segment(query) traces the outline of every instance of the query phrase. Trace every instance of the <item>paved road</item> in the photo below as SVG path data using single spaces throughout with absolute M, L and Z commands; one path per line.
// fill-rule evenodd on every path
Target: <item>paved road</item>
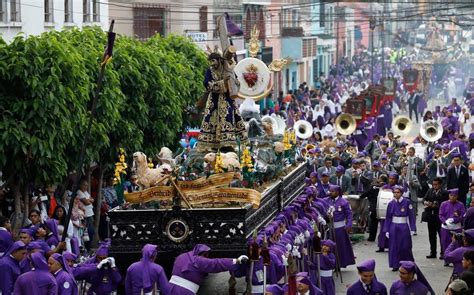
M 420 211 L 417 223 L 418 236 L 413 236 L 413 252 L 416 262 L 431 284 L 437 294 L 444 294 L 444 289 L 452 271 L 452 267 L 443 267 L 443 260 L 435 259 L 426 259 L 425 256 L 429 254 L 429 249 L 428 232 L 426 223 L 420 223 L 421 213 L 421 204 L 419 207 Z M 378 279 L 386 285 L 388 290 L 392 282 L 398 278 L 398 272 L 392 272 L 388 265 L 388 253 L 376 253 L 377 245 L 373 242 L 363 241 L 356 243 L 353 247 L 356 258 L 356 262 L 360 262 L 372 258 L 376 259 L 376 272 Z M 228 294 L 227 289 L 229 276 L 226 272 L 219 274 L 211 274 L 201 288 L 198 294 L 205 295 L 213 295 Z M 342 271 L 343 283 L 341 284 L 339 278 L 335 278 L 337 294 L 346 294 L 347 287 L 353 282 L 358 280 L 357 270 L 355 266 L 351 266 Z M 421 125 L 414 122 L 413 128 L 408 136 L 401 139 L 410 143 L 412 139 L 417 136 Z M 243 294 L 245 287 L 245 280 L 239 279 L 237 283 L 237 290 L 238 294 Z M 446 102 L 438 101 L 429 101 L 429 109 L 434 109 L 434 105 L 444 105 Z M 420 116 L 420 123 L 422 119 Z

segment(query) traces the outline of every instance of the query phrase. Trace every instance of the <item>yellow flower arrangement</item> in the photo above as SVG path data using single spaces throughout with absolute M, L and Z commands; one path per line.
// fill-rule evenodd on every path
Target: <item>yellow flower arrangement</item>
M 115 163 L 114 183 L 116 184 L 120 182 L 121 176 L 122 174 L 126 174 L 127 165 L 125 161 L 125 153 L 124 149 L 120 148 L 119 151 L 118 161 L 119 162 Z
M 248 173 L 253 171 L 253 166 L 252 159 L 250 155 L 250 153 L 248 149 L 244 149 L 241 158 L 241 167 L 242 169 L 247 168 Z
M 283 140 L 284 149 L 287 150 L 291 149 L 292 145 L 291 144 L 291 135 L 289 131 L 285 131 L 284 135 Z
M 223 160 L 220 152 L 218 152 L 216 156 L 215 164 L 214 169 L 215 173 L 220 173 L 224 172 L 223 167 Z

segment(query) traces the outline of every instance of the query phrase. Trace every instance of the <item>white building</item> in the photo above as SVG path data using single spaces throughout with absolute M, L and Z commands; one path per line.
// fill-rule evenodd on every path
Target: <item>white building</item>
M 65 28 L 95 25 L 101 26 L 106 31 L 109 25 L 108 8 L 108 0 L 0 0 L 0 35 L 6 42 L 10 42 L 17 34 L 21 33 L 25 36 L 42 34 L 45 31 L 58 30 Z

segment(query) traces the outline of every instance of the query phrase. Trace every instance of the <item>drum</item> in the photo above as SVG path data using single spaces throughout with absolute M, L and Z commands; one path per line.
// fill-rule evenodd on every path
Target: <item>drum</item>
M 377 199 L 377 205 L 376 210 L 377 218 L 381 219 L 385 219 L 387 210 L 388 204 L 393 198 L 393 192 L 390 190 L 380 190 Z

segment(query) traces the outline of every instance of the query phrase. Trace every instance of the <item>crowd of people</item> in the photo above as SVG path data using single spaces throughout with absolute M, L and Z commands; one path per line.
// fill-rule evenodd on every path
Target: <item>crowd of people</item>
M 108 256 L 107 210 L 124 202 L 114 185 L 113 177 L 105 177 L 102 203 L 97 205 L 98 181 L 93 175 L 90 186 L 86 179 L 81 182 L 72 210 L 70 221 L 67 217 L 72 192 L 60 187 L 48 187 L 35 193 L 31 199 L 28 221 L 13 237 L 9 219 L 0 215 L 0 294 L 78 294 L 79 289 L 91 294 L 111 294 L 123 283 L 126 294 L 150 294 L 156 287 L 163 294 L 196 294 L 207 273 L 229 271 L 236 277 L 246 277 L 251 294 L 336 294 L 334 274 L 356 262 L 351 241 L 353 224 L 367 225 L 368 241 L 377 243 L 379 253 L 388 250 L 388 263 L 392 271 L 398 271 L 400 278 L 388 288 L 375 277 L 375 260 L 365 260 L 356 265 L 361 279 L 349 287 L 346 294 L 435 294 L 433 289 L 414 260 L 412 237 L 417 235 L 417 217 L 428 225 L 430 250 L 425 259 L 442 259 L 447 267 L 454 266 L 446 280 L 449 294 L 471 294 L 474 290 L 474 141 L 471 116 L 474 111 L 469 84 L 459 106 L 455 97 L 445 108 L 438 106 L 433 110 L 427 110 L 427 100 L 422 91 L 410 92 L 402 86 L 402 71 L 408 67 L 410 60 L 401 53 L 385 69 L 390 77 L 398 78 L 396 98 L 382 105 L 378 116 L 360 123 L 353 134 L 345 136 L 337 132 L 336 117 L 346 111 L 346 101 L 368 87 L 370 80 L 379 81 L 383 75 L 379 62 L 371 73 L 367 54 L 362 52 L 351 59 L 342 58 L 339 64 L 332 66 L 327 77 L 322 73 L 312 89 L 305 83 L 283 96 L 281 92 L 277 101 L 268 100 L 262 109 L 262 114 L 275 113 L 285 118 L 289 129 L 299 120 L 308 121 L 313 128 L 312 136 L 299 142 L 298 158 L 305 162 L 307 175 L 303 192 L 253 238 L 249 240 L 249 247 L 261 250 L 257 254 L 231 259 L 208 259 L 211 248 L 197 244 L 194 249 L 177 257 L 169 281 L 162 267 L 155 263 L 159 246 L 148 244 L 143 247 L 141 260 L 131 265 L 125 275 L 120 273 L 113 257 Z M 430 141 L 420 135 L 413 139 L 399 138 L 391 128 L 393 119 L 407 107 L 411 117 L 423 123 L 432 120 L 442 128 L 443 135 L 438 141 Z M 355 195 L 368 202 L 368 213 L 355 220 L 346 195 Z M 95 218 L 99 218 L 99 237 L 102 242 L 93 255 L 87 256 L 94 234 Z M 132 174 L 121 189 L 130 192 L 138 190 L 137 176 Z M 379 195 L 386 191 L 393 196 L 382 213 Z M 7 205 L 2 207 L 3 216 L 9 210 Z

